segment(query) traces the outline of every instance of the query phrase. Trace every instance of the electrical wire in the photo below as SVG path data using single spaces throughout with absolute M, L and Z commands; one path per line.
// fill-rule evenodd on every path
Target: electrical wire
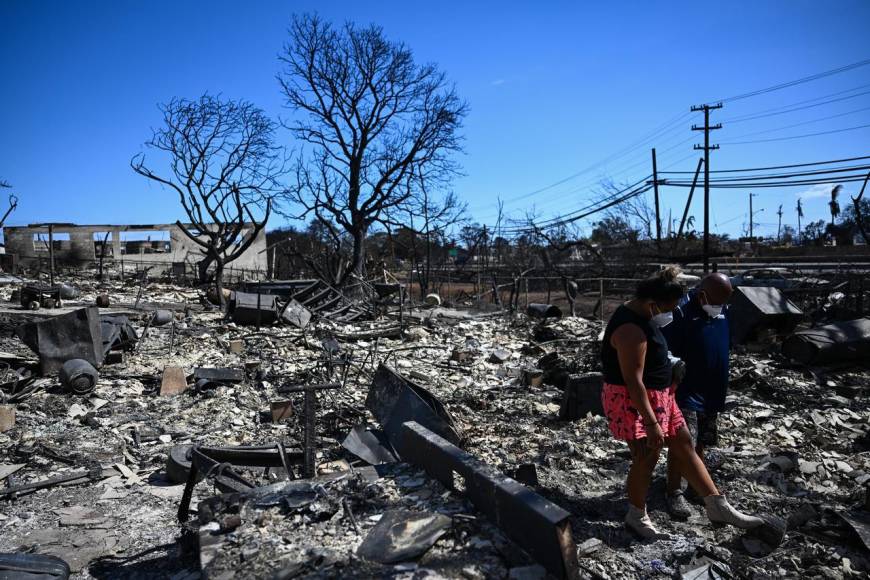
M 640 140 L 583 169 L 544 187 L 505 200 L 505 202 L 514 202 L 525 199 L 552 189 L 570 181 L 595 169 L 605 165 L 630 153 L 654 139 L 675 129 L 687 118 L 691 116 L 693 112 L 683 113 L 655 129 Z
M 870 94 L 870 91 L 865 91 L 853 95 L 825 101 L 804 106 L 793 106 L 803 103 L 818 100 L 820 97 L 803 101 L 780 107 L 777 107 L 738 117 L 722 120 L 722 124 L 731 124 L 794 112 L 850 99 L 868 94 Z M 864 88 L 870 86 L 869 84 L 857 88 Z M 840 92 L 833 95 L 843 94 Z M 857 89 L 849 89 L 851 91 Z
M 723 103 L 736 101 L 780 90 L 801 84 L 814 81 L 823 78 L 865 66 L 870 64 L 870 59 L 866 59 L 861 61 L 832 69 L 797 79 L 768 87 L 709 102 L 709 104 L 716 102 Z
M 841 159 L 815 162 L 811 162 L 776 166 L 772 166 L 756 168 L 735 169 L 719 170 L 711 171 L 708 173 L 730 173 L 743 172 L 760 171 L 804 167 L 831 164 L 841 163 L 861 160 L 870 159 L 870 156 L 859 156 L 857 157 L 845 158 Z M 694 171 L 660 171 L 659 174 L 694 174 Z
M 823 135 L 840 133 L 857 130 L 870 127 L 870 124 L 856 126 L 806 134 L 775 138 L 744 141 L 721 141 L 720 144 L 735 145 L 740 145 L 771 142 L 790 140 L 805 138 Z
M 865 171 L 870 169 L 870 164 L 856 165 L 843 167 L 800 172 L 780 173 L 751 175 L 736 177 L 720 177 L 709 179 L 710 183 L 732 182 L 747 181 L 761 179 L 778 179 L 798 177 L 805 177 L 817 175 L 824 175 L 836 173 L 842 173 L 850 171 Z M 667 184 L 673 183 L 669 180 Z M 678 180 L 673 181 L 678 182 Z
M 810 124 L 850 115 L 868 110 L 870 110 L 870 107 L 862 107 L 864 108 L 854 109 L 854 110 L 827 116 L 792 124 L 764 130 L 742 134 L 734 137 L 740 139 L 741 138 L 774 132 L 787 129 Z

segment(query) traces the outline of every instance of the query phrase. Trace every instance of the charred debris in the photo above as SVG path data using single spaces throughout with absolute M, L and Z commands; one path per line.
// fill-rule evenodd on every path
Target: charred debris
M 0 288 L 2 335 L 0 398 L 0 569 L 44 574 L 32 577 L 213 579 L 318 577 L 473 578 L 621 578 L 864 577 L 870 569 L 870 372 L 870 319 L 864 317 L 865 292 L 842 284 L 802 295 L 771 287 L 739 286 L 732 302 L 735 318 L 731 389 L 720 429 L 723 443 L 708 459 L 730 497 L 779 523 L 764 535 L 706 527 L 700 510 L 686 522 L 672 522 L 664 512 L 662 472 L 657 472 L 650 505 L 652 518 L 677 539 L 638 543 L 622 529 L 623 480 L 630 461 L 627 447 L 611 438 L 601 413 L 598 350 L 603 317 L 624 297 L 631 281 L 592 280 L 570 286 L 570 307 L 589 316 L 573 316 L 524 283 L 475 292 L 415 297 L 400 280 L 383 278 L 337 288 L 320 279 L 242 281 L 218 297 L 175 278 L 109 273 L 60 275 L 53 285 L 8 276 Z

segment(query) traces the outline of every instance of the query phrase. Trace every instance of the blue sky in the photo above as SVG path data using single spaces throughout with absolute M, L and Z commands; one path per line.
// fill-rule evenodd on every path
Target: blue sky
M 870 1 L 661 2 L 313 2 L 221 1 L 79 2 L 3 0 L 0 9 L 0 176 L 14 185 L 21 204 L 9 224 L 55 221 L 86 223 L 144 223 L 173 221 L 184 216 L 175 196 L 133 173 L 128 164 L 160 119 L 156 105 L 174 96 L 195 97 L 206 91 L 251 100 L 276 118 L 286 114 L 276 80 L 277 59 L 292 13 L 316 10 L 330 21 L 378 22 L 390 38 L 407 42 L 419 60 L 437 62 L 471 106 L 465 127 L 464 175 L 453 186 L 481 223 L 493 223 L 496 197 L 505 198 L 507 211 L 519 215 L 533 209 L 544 216 L 570 211 L 592 200 L 599 180 L 634 181 L 651 172 L 647 145 L 536 195 L 527 195 L 600 162 L 696 104 L 764 87 L 870 58 Z M 723 147 L 713 153 L 712 169 L 778 165 L 870 154 L 870 127 L 816 137 L 732 146 L 727 141 L 775 138 L 870 124 L 870 94 L 857 94 L 870 89 L 869 66 L 728 105 L 712 116 L 725 127 L 712 135 Z M 783 223 L 795 222 L 796 197 L 805 196 L 806 221 L 827 216 L 826 188 L 759 191 L 755 201 L 760 234 L 776 233 L 776 205 L 784 204 Z M 660 153 L 659 169 L 691 170 L 697 159 L 689 126 L 700 118 L 691 115 L 654 143 Z M 749 190 L 713 191 L 711 220 L 721 233 L 740 234 L 745 224 Z M 728 123 L 728 119 L 835 93 L 853 96 L 835 103 L 748 122 Z M 681 213 L 686 190 L 662 188 L 663 215 Z

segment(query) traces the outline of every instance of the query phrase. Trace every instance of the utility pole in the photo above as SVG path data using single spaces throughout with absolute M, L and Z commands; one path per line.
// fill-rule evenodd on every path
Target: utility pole
M 783 211 L 782 210 L 782 205 L 780 204 L 777 212 L 778 218 L 777 242 L 778 243 L 780 243 L 781 237 L 781 224 Z
M 654 185 L 655 212 L 656 224 L 656 240 L 658 246 L 661 242 L 661 229 L 660 208 L 658 182 L 657 174 L 656 151 L 653 147 L 651 151 L 652 155 L 653 185 Z
M 749 232 L 750 242 L 754 247 L 754 242 L 753 223 L 754 219 L 753 204 L 753 200 L 754 194 L 749 192 Z
M 705 104 L 700 106 L 691 106 L 691 112 L 704 111 L 704 127 L 699 127 L 695 124 L 690 128 L 694 131 L 704 131 L 704 144 L 702 147 L 695 143 L 694 150 L 704 150 L 704 231 L 703 244 L 704 266 L 704 274 L 709 273 L 709 181 L 710 151 L 714 149 L 719 149 L 719 145 L 710 146 L 709 137 L 710 131 L 723 128 L 720 122 L 712 127 L 709 122 L 710 111 L 722 108 L 722 103 L 714 105 Z

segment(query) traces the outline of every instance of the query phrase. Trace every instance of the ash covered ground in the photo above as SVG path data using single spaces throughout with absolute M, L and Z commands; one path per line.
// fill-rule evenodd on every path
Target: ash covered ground
M 237 326 L 204 304 L 197 290 L 154 281 L 143 286 L 140 310 L 132 310 L 140 289 L 135 281 L 103 283 L 87 277 L 68 281 L 83 292 L 64 309 L 93 305 L 98 293 L 108 292 L 115 311 L 127 314 L 143 338 L 121 363 L 102 366 L 96 389 L 84 397 L 68 393 L 54 376 L 38 379 L 36 393 L 16 405 L 16 426 L 0 435 L 0 486 L 11 487 L 90 469 L 85 479 L 0 499 L 0 552 L 29 551 L 59 555 L 71 565 L 75 578 L 400 578 L 542 578 L 545 571 L 457 491 L 448 489 L 421 469 L 402 462 L 379 467 L 376 472 L 339 445 L 356 423 L 377 424 L 364 404 L 376 367 L 383 361 L 429 390 L 446 406 L 462 435 L 463 449 L 510 477 L 524 464 L 533 464 L 539 482 L 532 489 L 569 512 L 581 578 L 734 577 L 865 577 L 869 569 L 866 496 L 870 477 L 870 372 L 858 366 L 806 369 L 791 365 L 779 355 L 777 345 L 733 352 L 729 410 L 720 418 L 721 447 L 710 452 L 713 479 L 740 509 L 779 516 L 789 523 L 785 540 L 771 552 L 759 539 L 729 528 L 712 528 L 698 503 L 689 522 L 672 522 L 664 510 L 664 460 L 657 470 L 648 505 L 653 521 L 675 539 L 644 543 L 632 538 L 621 526 L 625 510 L 624 479 L 630 463 L 626 445 L 613 439 L 602 416 L 560 421 L 560 375 L 597 371 L 600 322 L 577 317 L 539 323 L 524 316 L 434 307 L 403 314 L 407 327 L 399 336 L 394 317 L 342 325 L 318 318 L 304 331 L 285 326 Z M 167 457 L 173 447 L 193 443 L 226 446 L 282 443 L 297 448 L 302 440 L 302 396 L 282 393 L 281 386 L 321 382 L 331 377 L 344 387 L 318 395 L 317 484 L 294 500 L 248 502 L 199 530 L 176 520 L 184 487 L 166 476 Z M 360 547 L 382 519 L 397 513 L 429 530 L 434 543 L 414 558 L 385 564 L 360 556 Z M 158 396 L 165 366 L 248 369 L 243 383 L 199 389 L 192 386 L 174 396 Z M 36 315 L 9 305 L 1 314 L 4 330 L 0 351 L 32 361 L 36 356 L 13 335 L 14 327 Z M 551 352 L 554 362 L 539 386 L 524 385 L 523 371 Z M 145 328 L 153 305 L 171 306 L 178 313 L 175 325 Z M 321 341 L 334 336 L 349 363 L 329 371 Z M 295 414 L 277 424 L 262 417 L 272 401 L 292 399 Z M 219 492 L 206 480 L 195 487 L 192 508 Z M 280 472 L 255 475 L 262 485 L 282 481 Z M 213 549 L 198 545 L 204 534 L 213 539 Z M 462 361 L 452 360 L 455 349 L 468 353 Z M 8 304 L 12 287 L 2 290 Z M 200 551 L 209 552 L 200 568 Z

